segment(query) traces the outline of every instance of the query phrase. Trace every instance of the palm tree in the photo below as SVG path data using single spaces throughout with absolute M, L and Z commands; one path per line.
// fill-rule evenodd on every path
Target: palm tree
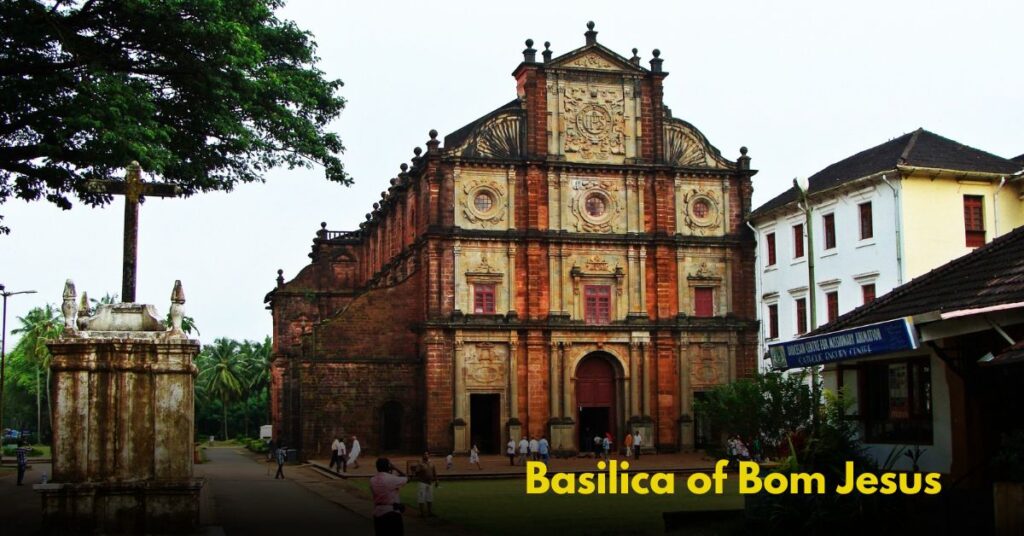
M 229 404 L 238 400 L 246 389 L 248 376 L 247 365 L 240 351 L 241 347 L 237 341 L 225 338 L 217 338 L 213 344 L 204 347 L 197 360 L 197 367 L 199 368 L 198 383 L 203 396 L 221 401 L 224 439 L 228 440 L 228 420 L 227 416 Z
M 20 349 L 27 360 L 35 365 L 36 369 L 37 441 L 42 436 L 41 421 L 41 401 L 40 374 L 41 370 L 46 370 L 46 397 L 48 412 L 52 417 L 52 410 L 49 392 L 50 376 L 50 362 L 52 357 L 45 343 L 60 336 L 64 326 L 59 313 L 52 305 L 48 304 L 43 307 L 36 307 L 23 317 L 17 317 L 22 327 L 12 330 L 11 334 L 21 334 L 22 338 L 18 342 L 16 349 Z
M 245 363 L 244 367 L 246 375 L 246 390 L 249 395 L 243 416 L 245 428 L 244 432 L 247 438 L 249 434 L 248 426 L 250 419 L 250 403 L 258 392 L 269 387 L 269 363 L 272 342 L 267 336 L 263 342 L 245 340 L 240 347 L 240 354 Z

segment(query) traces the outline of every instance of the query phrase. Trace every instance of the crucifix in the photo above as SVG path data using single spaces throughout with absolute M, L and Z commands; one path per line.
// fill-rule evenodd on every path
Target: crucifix
M 121 299 L 122 303 L 131 303 L 135 301 L 138 241 L 138 218 L 140 201 L 146 196 L 165 197 L 173 197 L 180 194 L 179 188 L 173 184 L 143 182 L 141 178 L 141 167 L 137 161 L 133 161 L 127 168 L 125 181 L 92 180 L 87 183 L 86 188 L 93 193 L 116 195 L 123 195 L 125 199 L 122 284 Z

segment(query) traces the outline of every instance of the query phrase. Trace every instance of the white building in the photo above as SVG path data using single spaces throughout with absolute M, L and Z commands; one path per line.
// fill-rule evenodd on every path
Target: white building
M 811 208 L 816 283 L 809 289 L 807 217 L 795 186 L 753 211 L 748 219 L 756 232 L 758 244 L 756 284 L 761 324 L 762 356 L 768 342 L 785 342 L 810 330 L 810 292 L 815 292 L 817 325 L 821 325 L 1023 224 L 1024 220 L 1024 185 L 1019 173 L 1023 165 L 953 141 L 920 129 L 834 163 L 810 177 L 807 195 Z M 762 360 L 762 370 L 771 366 Z

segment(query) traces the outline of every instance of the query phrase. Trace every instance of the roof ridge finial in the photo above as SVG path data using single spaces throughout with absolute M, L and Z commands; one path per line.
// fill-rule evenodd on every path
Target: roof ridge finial
M 550 42 L 545 40 L 544 45 L 545 49 L 542 53 L 543 61 L 545 63 L 549 63 L 552 58 L 552 52 L 550 49 Z
M 529 38 L 524 42 L 527 48 L 523 50 L 524 62 L 529 63 L 536 63 L 536 49 L 533 48 L 534 41 Z
M 585 42 L 587 46 L 594 45 L 597 43 L 596 38 L 598 32 L 594 30 L 595 24 L 593 21 L 588 21 L 587 26 L 588 30 L 585 34 Z

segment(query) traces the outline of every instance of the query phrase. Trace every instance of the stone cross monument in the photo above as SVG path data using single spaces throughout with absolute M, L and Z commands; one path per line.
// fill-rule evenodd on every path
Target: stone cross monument
M 198 527 L 201 481 L 193 478 L 194 380 L 197 373 L 193 360 L 200 348 L 198 341 L 189 339 L 181 328 L 185 297 L 179 280 L 171 293 L 170 328 L 164 326 L 154 306 L 134 303 L 102 304 L 91 316 L 87 310 L 80 311 L 74 284 L 68 279 L 63 296 L 64 335 L 50 342 L 53 408 L 53 481 L 34 487 L 42 496 L 44 530 L 50 533 L 83 532 L 118 534 L 189 532 Z

